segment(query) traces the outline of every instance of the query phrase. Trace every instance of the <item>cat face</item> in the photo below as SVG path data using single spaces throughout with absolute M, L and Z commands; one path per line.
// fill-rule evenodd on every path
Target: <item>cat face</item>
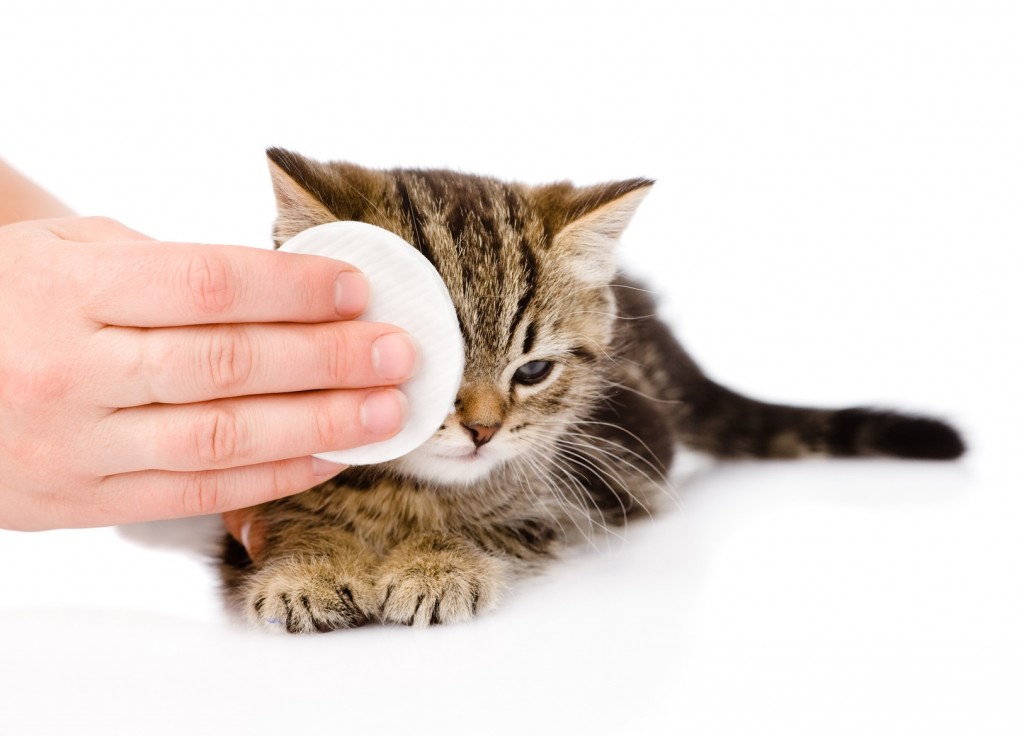
M 513 459 L 523 463 L 544 463 L 554 441 L 583 416 L 600 394 L 604 379 L 599 359 L 611 337 L 611 325 L 615 308 L 607 284 L 593 285 L 572 278 L 547 276 L 540 260 L 530 266 L 540 278 L 531 286 L 522 271 L 510 277 L 504 294 L 491 292 L 475 279 L 452 295 L 465 335 L 467 365 L 454 410 L 432 439 L 397 462 L 401 470 L 419 479 L 445 484 L 473 484 Z
M 501 467 L 515 469 L 545 464 L 556 441 L 566 442 L 568 429 L 584 419 L 606 386 L 605 363 L 615 317 L 615 302 L 609 285 L 615 273 L 614 244 L 652 182 L 640 180 L 580 189 L 567 184 L 530 187 L 445 171 L 398 170 L 373 171 L 346 164 L 320 164 L 277 149 L 268 152 L 280 211 L 274 234 L 278 244 L 305 228 L 336 220 L 360 220 L 395 232 L 421 251 L 435 266 L 448 287 L 459 318 L 466 349 L 466 368 L 454 409 L 430 441 L 394 463 L 397 470 L 418 480 L 441 486 L 464 486 L 479 482 Z

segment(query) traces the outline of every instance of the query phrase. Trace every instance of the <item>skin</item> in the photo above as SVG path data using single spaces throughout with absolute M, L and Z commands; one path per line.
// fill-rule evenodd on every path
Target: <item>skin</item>
M 0 313 L 5 314 L 0 350 L 0 528 L 25 530 L 95 526 L 232 511 L 305 490 L 344 470 L 310 455 L 377 441 L 398 433 L 406 417 L 405 397 L 395 388 L 415 371 L 416 353 L 407 335 L 394 326 L 354 321 L 367 304 L 370 287 L 354 267 L 331 259 L 227 245 L 158 242 L 111 219 L 74 217 L 65 205 L 0 161 Z M 226 515 L 226 527 L 239 538 L 248 515 L 243 511 Z

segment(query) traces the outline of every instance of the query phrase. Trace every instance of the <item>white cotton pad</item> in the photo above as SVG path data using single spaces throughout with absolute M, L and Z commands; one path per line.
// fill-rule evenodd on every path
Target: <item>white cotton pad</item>
M 464 365 L 464 346 L 457 316 L 446 286 L 432 264 L 415 248 L 397 235 L 381 228 L 361 222 L 344 221 L 320 225 L 301 232 L 280 247 L 281 251 L 327 256 L 354 265 L 367 276 L 371 289 L 370 305 L 360 319 L 397 325 L 410 334 L 419 349 L 419 363 L 416 375 L 401 387 L 408 400 L 409 411 L 407 424 L 399 434 L 387 440 L 359 447 L 322 453 L 317 456 L 333 462 L 357 465 L 380 463 L 406 454 L 421 445 L 435 433 L 452 409 L 461 381 Z

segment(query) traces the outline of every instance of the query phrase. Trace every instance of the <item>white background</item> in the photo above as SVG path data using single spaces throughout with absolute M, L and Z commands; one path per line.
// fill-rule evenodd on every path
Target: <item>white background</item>
M 84 213 L 110 215 L 159 238 L 267 245 L 273 206 L 262 151 L 268 144 L 375 166 L 444 166 L 522 180 L 591 182 L 642 175 L 660 180 L 625 237 L 622 256 L 663 294 L 664 313 L 711 374 L 735 388 L 772 400 L 835 405 L 872 403 L 938 413 L 963 427 L 972 451 L 961 463 L 829 462 L 730 465 L 692 476 L 658 519 L 631 524 L 625 540 L 601 540 L 511 592 L 500 610 L 468 625 L 422 631 L 379 627 L 302 639 L 248 632 L 222 610 L 205 550 L 218 534 L 214 519 L 92 530 L 0 535 L 0 731 L 6 734 L 182 733 L 719 734 L 1024 734 L 1024 496 L 1020 468 L 1024 163 L 1024 15 L 1019 2 L 932 1 L 629 3 L 186 2 L 6 3 L 0 18 L 0 153 Z

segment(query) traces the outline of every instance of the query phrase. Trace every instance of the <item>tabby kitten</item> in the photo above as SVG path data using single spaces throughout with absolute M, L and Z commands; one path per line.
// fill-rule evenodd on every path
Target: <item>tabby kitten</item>
M 466 370 L 453 412 L 427 443 L 401 459 L 375 466 L 356 467 L 303 494 L 266 504 L 257 509 L 266 534 L 265 548 L 255 563 L 235 541 L 227 539 L 223 566 L 227 587 L 252 622 L 293 632 L 327 631 L 377 621 L 421 626 L 461 621 L 493 606 L 507 581 L 543 561 L 582 530 L 622 523 L 629 515 L 649 509 L 678 444 L 721 458 L 793 458 L 812 455 L 953 459 L 965 451 L 958 432 L 940 421 L 866 409 L 818 410 L 767 404 L 738 395 L 708 379 L 658 319 L 647 293 L 616 270 L 614 245 L 653 182 L 641 178 L 581 188 L 564 183 L 533 187 L 440 170 L 371 170 L 344 163 L 318 163 L 280 149 L 268 151 L 279 212 L 274 234 L 277 245 L 308 227 L 337 220 L 359 220 L 396 232 L 430 260 L 446 282 L 458 313 L 466 349 Z

